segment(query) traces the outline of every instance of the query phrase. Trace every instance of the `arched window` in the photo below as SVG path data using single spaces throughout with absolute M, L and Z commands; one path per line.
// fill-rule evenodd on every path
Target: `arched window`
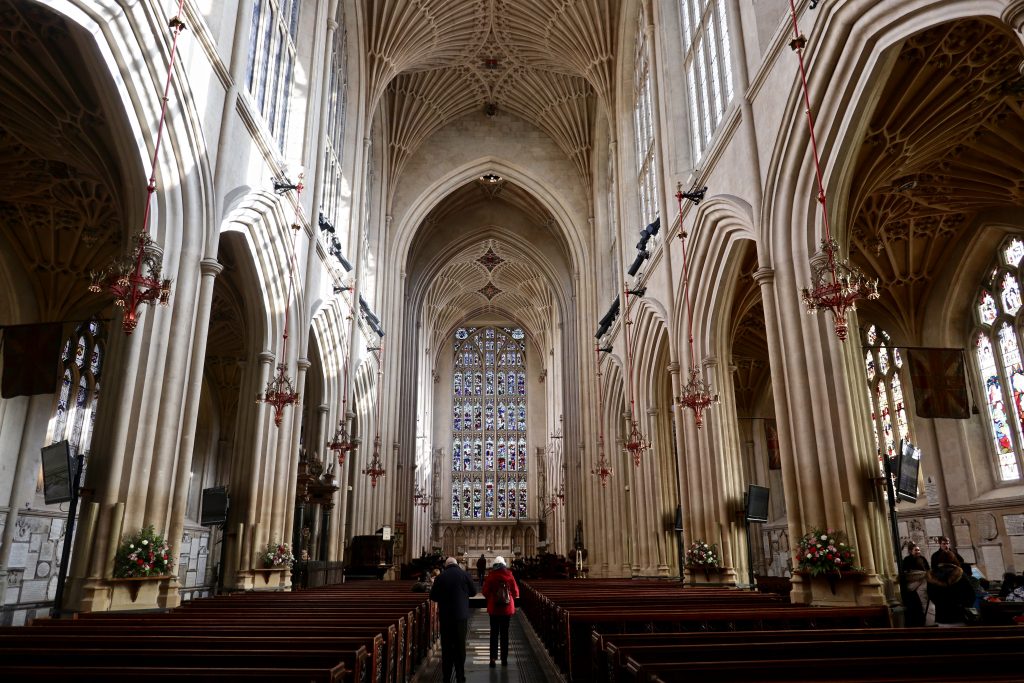
M 479 328 L 459 328 L 455 334 L 454 352 L 452 428 L 452 519 L 514 519 L 526 516 L 527 504 L 526 412 L 527 399 L 524 331 L 518 328 L 483 327 Z
M 343 248 L 348 249 L 348 234 L 338 234 L 341 227 L 341 208 L 348 189 L 343 182 L 342 156 L 344 149 L 345 120 L 347 105 L 347 55 L 346 28 L 343 19 L 335 31 L 331 57 L 330 76 L 330 85 L 328 93 L 328 111 L 326 125 L 324 183 L 322 198 L 321 213 L 335 230 L 335 237 Z
M 639 190 L 640 216 L 642 226 L 652 222 L 659 214 L 657 195 L 658 179 L 655 159 L 654 116 L 651 92 L 651 76 L 643 12 L 641 11 L 637 35 L 634 68 L 634 127 L 638 172 L 637 185 Z
M 71 456 L 88 451 L 92 436 L 100 388 L 100 375 L 105 352 L 103 331 L 100 322 L 93 320 L 79 326 L 65 342 L 61 356 L 63 373 L 54 415 L 50 424 L 49 444 L 68 439 Z
M 999 480 L 1014 481 L 1020 479 L 1022 444 L 1024 440 L 1024 368 L 1022 364 L 1020 335 L 1022 306 L 1020 290 L 1021 268 L 1024 257 L 1024 241 L 1015 237 L 1007 240 L 999 251 L 997 265 L 991 269 L 976 299 L 975 311 L 978 328 L 973 335 L 973 345 L 978 372 L 986 402 L 990 439 L 995 453 Z
M 722 119 L 725 110 L 733 96 L 733 81 L 731 69 L 731 50 L 725 0 L 679 0 L 684 54 L 684 69 L 687 81 L 692 144 L 695 161 L 702 157 Z
M 254 0 L 248 55 L 247 81 L 249 90 L 272 135 L 282 151 L 284 146 L 289 100 L 293 84 L 300 0 Z
M 901 373 L 904 362 L 898 347 L 893 346 L 890 334 L 874 325 L 867 327 L 864 340 L 868 397 L 874 428 L 876 450 L 880 455 L 895 456 L 901 439 L 912 440 L 905 403 Z M 881 458 L 878 463 L 882 468 Z

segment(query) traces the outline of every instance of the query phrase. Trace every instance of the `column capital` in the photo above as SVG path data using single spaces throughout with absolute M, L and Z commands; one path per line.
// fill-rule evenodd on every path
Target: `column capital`
M 275 358 L 275 354 L 269 351 L 262 351 L 257 357 L 260 363 L 269 365 L 273 362 Z
M 301 371 L 306 371 L 311 367 L 311 363 L 308 359 L 304 358 L 298 358 L 297 361 L 297 368 Z
M 680 364 L 676 361 L 671 361 L 666 367 L 669 373 L 674 375 L 678 375 L 680 371 Z
M 772 284 L 774 282 L 775 272 L 773 268 L 763 267 L 756 270 L 753 274 L 753 278 L 758 285 L 763 286 Z
M 217 276 L 224 270 L 224 266 L 214 258 L 202 259 L 200 262 L 200 269 L 203 276 Z
M 1002 12 L 1001 19 L 1012 28 L 1019 33 L 1024 33 L 1024 0 L 1012 0 Z

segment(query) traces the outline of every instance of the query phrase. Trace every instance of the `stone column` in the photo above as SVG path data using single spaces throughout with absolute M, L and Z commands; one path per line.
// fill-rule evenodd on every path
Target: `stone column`
M 201 399 L 210 314 L 216 276 L 222 272 L 224 267 L 215 259 L 203 259 L 200 263 L 201 279 L 195 316 L 195 322 L 190 363 L 191 368 L 186 390 L 180 443 L 166 539 L 171 546 L 176 558 L 180 560 L 180 545 L 182 538 L 188 495 L 192 477 L 190 476 L 195 446 L 195 431 Z M 183 577 L 176 577 L 170 583 L 161 606 L 174 607 L 179 603 L 178 588 Z

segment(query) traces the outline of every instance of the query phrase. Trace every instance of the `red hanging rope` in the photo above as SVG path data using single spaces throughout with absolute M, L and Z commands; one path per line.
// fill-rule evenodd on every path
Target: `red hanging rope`
M 813 156 L 814 167 L 818 189 L 818 200 L 821 206 L 823 224 L 826 242 L 832 241 L 828 216 L 826 194 L 824 186 L 819 153 L 809 95 L 805 62 L 803 52 L 806 45 L 806 38 L 800 33 L 794 0 L 789 0 L 794 35 L 794 39 L 790 44 L 791 48 L 795 51 L 798 57 L 800 79 L 805 110 Z M 828 249 L 829 267 L 833 268 L 834 253 Z
M 169 93 L 177 51 L 178 39 L 182 31 L 186 29 L 184 22 L 180 19 L 183 11 L 184 0 L 179 0 L 177 14 L 169 20 L 169 25 L 172 30 L 173 36 L 167 73 L 164 86 L 151 166 L 151 173 L 148 180 L 146 203 L 144 210 L 143 225 L 143 234 L 148 234 L 148 229 L 151 204 L 151 199 L 156 189 L 156 182 L 155 177 L 158 158 L 166 116 L 169 98 Z M 141 258 L 142 254 L 141 250 L 138 258 Z

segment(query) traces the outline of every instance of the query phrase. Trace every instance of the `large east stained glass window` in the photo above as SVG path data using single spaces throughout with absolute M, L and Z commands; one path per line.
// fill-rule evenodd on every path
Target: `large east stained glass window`
M 518 328 L 481 327 L 477 328 L 460 328 L 455 332 L 452 388 L 451 509 L 453 519 L 510 519 L 525 518 L 527 514 L 527 392 L 524 331 Z
M 895 457 L 901 439 L 912 440 L 904 396 L 901 374 L 904 362 L 898 347 L 894 346 L 888 333 L 872 324 L 866 331 L 864 345 L 866 349 L 865 363 L 869 403 L 874 429 L 876 450 L 879 454 L 879 467 L 883 469 L 882 456 Z
M 975 301 L 976 322 L 978 326 L 972 341 L 978 373 L 985 399 L 989 421 L 989 432 L 999 479 L 1003 481 L 1020 480 L 1021 452 L 1024 441 L 1024 364 L 1022 364 L 1020 334 L 1022 304 L 1020 290 L 1021 269 L 1024 258 L 1024 242 L 1019 237 L 1008 238 L 999 251 L 997 265 L 991 269 Z

